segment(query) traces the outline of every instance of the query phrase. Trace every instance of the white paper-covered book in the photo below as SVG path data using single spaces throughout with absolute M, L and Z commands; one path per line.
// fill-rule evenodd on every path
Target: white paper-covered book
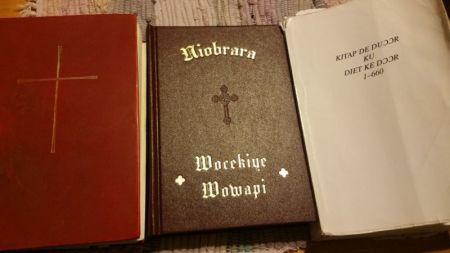
M 322 234 L 329 236 L 347 236 L 429 226 L 443 228 L 450 222 L 450 46 L 448 22 L 442 2 L 438 0 L 355 0 L 346 4 L 323 11 L 296 16 L 287 20 L 285 30 L 298 104 Z

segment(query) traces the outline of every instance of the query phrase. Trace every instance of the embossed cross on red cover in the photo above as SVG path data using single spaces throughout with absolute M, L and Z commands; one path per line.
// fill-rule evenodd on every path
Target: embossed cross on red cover
M 216 103 L 220 102 L 223 106 L 224 110 L 224 117 L 223 121 L 226 125 L 230 125 L 231 121 L 231 119 L 229 111 L 229 107 L 228 107 L 230 102 L 235 102 L 238 100 L 238 96 L 234 94 L 230 95 L 229 93 L 228 95 L 228 88 L 225 84 L 220 87 L 221 93 L 220 95 L 214 95 L 211 100 L 215 103 Z
M 59 44 L 57 48 L 57 53 L 56 72 L 55 77 L 47 78 L 25 79 L 21 79 L 17 80 L 17 84 L 30 83 L 43 82 L 47 82 L 54 81 L 55 83 L 54 101 L 53 112 L 52 136 L 50 151 L 51 155 L 52 154 L 56 153 L 56 131 L 57 113 L 58 105 L 59 85 L 60 81 L 71 80 L 87 80 L 98 79 L 98 76 L 94 75 L 90 76 L 80 76 L 62 77 L 60 76 L 61 60 L 62 51 L 63 47 Z

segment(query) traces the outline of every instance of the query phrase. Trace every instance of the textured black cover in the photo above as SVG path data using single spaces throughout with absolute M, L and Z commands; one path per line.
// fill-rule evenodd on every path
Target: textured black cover
M 277 25 L 256 27 L 151 27 L 149 31 L 149 64 L 151 100 L 151 142 L 152 167 L 150 187 L 151 203 L 149 221 L 151 234 L 158 234 L 248 226 L 302 222 L 315 220 L 315 212 L 294 97 L 283 33 Z M 206 165 L 207 171 L 203 165 L 203 157 Z

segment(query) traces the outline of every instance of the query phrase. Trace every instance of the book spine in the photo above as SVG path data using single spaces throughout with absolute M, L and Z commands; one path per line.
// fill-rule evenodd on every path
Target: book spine
M 157 235 L 161 233 L 161 201 L 160 194 L 161 190 L 160 177 L 160 156 L 159 117 L 159 89 L 158 70 L 157 37 L 157 29 L 154 27 L 149 25 L 148 57 L 149 69 L 149 82 L 150 100 L 149 104 L 150 112 L 150 143 L 151 147 L 150 148 L 151 166 L 149 175 L 151 184 L 150 189 L 150 195 L 151 200 L 149 209 L 151 214 L 149 220 L 151 229 L 150 230 L 152 235 Z

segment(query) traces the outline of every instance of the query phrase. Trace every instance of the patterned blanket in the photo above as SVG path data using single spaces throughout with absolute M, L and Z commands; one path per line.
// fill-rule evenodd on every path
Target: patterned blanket
M 131 13 L 137 15 L 142 31 L 145 31 L 147 23 L 159 26 L 224 26 L 247 25 L 261 25 L 278 24 L 286 17 L 295 15 L 298 11 L 315 8 L 325 8 L 345 2 L 349 0 L 27 0 L 27 3 L 22 7 L 21 16 L 55 16 L 108 13 Z

